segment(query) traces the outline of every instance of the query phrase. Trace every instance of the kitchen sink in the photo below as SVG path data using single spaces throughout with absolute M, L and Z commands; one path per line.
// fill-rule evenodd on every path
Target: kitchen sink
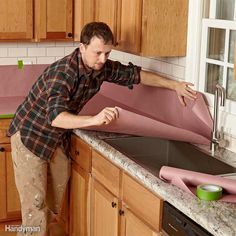
M 236 173 L 236 168 L 233 167 L 213 157 L 209 154 L 201 150 L 197 147 L 191 144 L 183 142 L 177 141 L 172 141 L 158 138 L 148 137 L 142 137 L 133 136 L 129 137 L 125 137 L 105 138 L 104 141 L 119 151 L 127 156 L 138 164 L 147 169 L 152 173 L 158 177 L 161 166 L 167 166 L 205 173 L 210 174 L 217 175 L 231 173 Z

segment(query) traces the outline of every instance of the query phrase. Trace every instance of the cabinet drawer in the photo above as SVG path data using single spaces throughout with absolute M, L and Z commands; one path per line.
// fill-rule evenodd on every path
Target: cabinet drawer
M 92 149 L 87 143 L 82 140 L 77 136 L 76 135 L 72 135 L 71 142 L 71 151 L 72 159 L 83 169 L 87 172 L 91 172 L 91 159 Z
M 122 199 L 127 206 L 134 212 L 142 219 L 155 229 L 156 231 L 160 231 L 161 227 L 161 219 L 162 213 L 163 201 L 140 184 L 132 178 L 125 173 L 123 175 L 122 189 L 123 191 L 123 199 Z
M 95 151 L 93 149 L 92 154 L 92 176 L 94 177 L 107 188 L 111 192 L 116 196 L 120 196 L 119 195 L 120 177 L 121 173 L 120 169 L 110 162 L 101 155 Z

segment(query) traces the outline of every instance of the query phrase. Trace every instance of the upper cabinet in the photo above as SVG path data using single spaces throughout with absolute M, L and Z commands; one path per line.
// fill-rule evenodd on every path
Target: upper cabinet
M 35 2 L 35 38 L 37 41 L 46 40 L 73 40 L 73 33 L 72 29 L 73 21 L 73 0 L 39 0 Z
M 141 51 L 142 55 L 147 56 L 186 56 L 187 25 L 188 17 L 188 0 L 143 0 L 143 8 L 142 31 L 142 42 Z
M 17 40 L 40 41 L 51 40 L 76 41 L 80 41 L 80 32 L 85 24 L 92 21 L 99 21 L 106 22 L 114 33 L 116 49 L 134 54 L 151 57 L 186 56 L 186 50 L 187 29 L 188 11 L 188 0 L 91 0 L 9 0 L 7 1 L 0 1 L 0 40 Z
M 12 40 L 16 39 L 25 40 L 31 40 L 33 37 L 33 1 L 31 0 L 9 0 L 5 1 L 0 1 L 0 40 Z
M 31 41 L 54 40 L 73 40 L 73 0 L 8 0 L 6 1 L 0 1 L 0 40 L 6 41 L 23 40 Z
M 107 23 L 114 33 L 116 42 L 115 42 L 117 50 L 121 50 L 127 52 L 144 56 L 160 56 L 158 57 L 182 56 L 186 56 L 187 23 L 188 19 L 188 0 L 109 0 L 75 0 L 75 40 L 79 41 L 80 32 L 83 26 L 90 21 L 102 21 Z

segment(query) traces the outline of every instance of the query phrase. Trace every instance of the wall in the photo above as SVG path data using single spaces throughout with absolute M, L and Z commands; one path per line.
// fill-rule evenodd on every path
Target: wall
M 70 53 L 78 46 L 78 43 L 58 42 L 47 42 L 43 43 L 0 43 L 0 65 L 16 65 L 18 60 L 22 60 L 28 64 L 49 64 Z M 161 58 L 157 59 L 151 58 L 146 58 L 134 55 L 113 50 L 110 56 L 111 59 L 118 60 L 126 64 L 130 61 L 133 63 L 143 67 L 150 70 L 157 71 L 170 78 L 181 79 L 185 79 L 185 58 Z

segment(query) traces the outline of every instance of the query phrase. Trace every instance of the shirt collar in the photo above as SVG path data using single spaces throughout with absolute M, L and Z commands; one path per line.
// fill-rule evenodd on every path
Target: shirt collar
M 78 54 L 79 68 L 80 75 L 83 76 L 81 75 L 90 76 L 93 72 L 93 70 L 89 70 L 84 63 L 82 59 L 82 54 L 81 56 L 80 50 L 78 50 Z

